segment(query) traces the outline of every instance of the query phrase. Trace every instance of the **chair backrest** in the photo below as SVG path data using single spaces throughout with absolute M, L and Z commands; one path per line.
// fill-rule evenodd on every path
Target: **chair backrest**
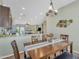
M 30 39 L 32 40 L 32 44 L 34 44 L 38 43 L 38 39 Z
M 36 36 L 31 36 L 31 43 L 33 44 L 38 43 L 38 37 Z
M 20 59 L 19 51 L 17 45 L 16 41 L 14 39 L 11 43 L 13 50 L 15 58 L 16 59 Z
M 47 36 L 49 37 L 53 37 L 54 36 L 53 33 L 48 33 Z
M 30 45 L 32 45 L 32 43 L 30 42 L 25 42 L 24 45 L 24 47 Z
M 64 34 L 60 34 L 60 39 L 63 39 L 67 41 L 67 43 L 69 39 L 69 35 Z
M 47 34 L 43 34 L 42 37 L 42 41 L 47 41 Z
M 46 41 L 50 39 L 52 39 L 53 35 L 52 33 L 50 33 L 42 35 L 42 40 Z

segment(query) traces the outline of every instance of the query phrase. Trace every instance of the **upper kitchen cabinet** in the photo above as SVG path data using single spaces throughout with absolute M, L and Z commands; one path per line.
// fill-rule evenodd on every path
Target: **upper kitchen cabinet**
M 11 8 L 7 7 L 0 5 L 0 27 L 10 28 L 12 25 L 12 19 L 10 11 L 10 9 Z

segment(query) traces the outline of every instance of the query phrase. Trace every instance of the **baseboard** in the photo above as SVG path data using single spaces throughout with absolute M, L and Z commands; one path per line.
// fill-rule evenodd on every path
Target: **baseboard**
M 0 59 L 3 59 L 9 57 L 14 56 L 14 54 L 9 54 L 11 55 L 8 55 L 0 57 Z M 22 51 L 18 53 L 20 53 L 20 54 L 24 52 Z

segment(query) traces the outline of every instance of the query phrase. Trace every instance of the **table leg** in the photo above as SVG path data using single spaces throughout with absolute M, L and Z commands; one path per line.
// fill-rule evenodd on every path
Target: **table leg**
M 70 52 L 72 55 L 73 51 L 73 41 L 70 45 Z

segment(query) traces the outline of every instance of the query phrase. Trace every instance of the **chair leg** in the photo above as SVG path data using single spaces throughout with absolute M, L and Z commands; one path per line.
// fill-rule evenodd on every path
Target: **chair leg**
M 24 52 L 24 59 L 26 59 L 27 56 L 26 55 L 25 50 Z
M 49 59 L 47 57 L 43 57 L 42 59 Z
M 47 58 L 50 59 L 50 56 Z
M 68 46 L 65 50 L 66 51 L 68 51 Z M 64 51 L 64 50 L 61 50 L 62 54 Z
M 62 54 L 64 51 L 65 50 L 61 50 Z
M 54 57 L 56 57 L 56 53 L 55 52 Z

